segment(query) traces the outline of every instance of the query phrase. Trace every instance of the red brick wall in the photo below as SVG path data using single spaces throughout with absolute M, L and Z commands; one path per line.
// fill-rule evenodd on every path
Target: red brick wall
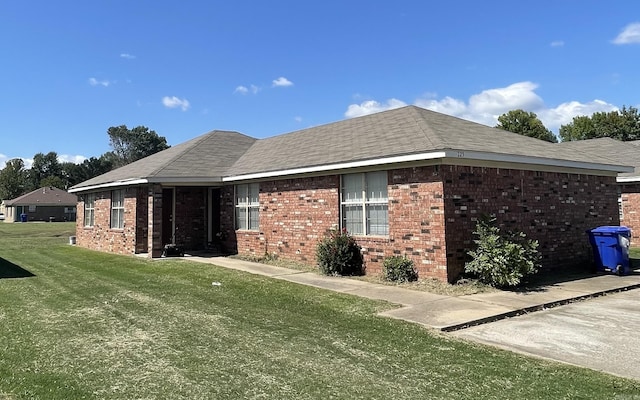
M 622 217 L 621 224 L 630 228 L 632 232 L 632 238 L 631 242 L 632 246 L 640 246 L 640 185 L 630 185 L 626 184 L 621 186 L 622 208 Z
M 401 255 L 412 259 L 420 277 L 433 277 L 443 280 L 447 278 L 446 250 L 447 246 L 444 239 L 445 230 L 444 211 L 444 199 L 443 184 L 438 173 L 438 166 L 423 167 L 400 169 L 389 171 L 388 181 L 389 211 L 389 242 L 384 251 L 379 253 L 377 259 L 369 259 L 368 268 L 375 273 L 381 272 L 383 261 L 385 257 L 393 255 Z
M 327 230 L 337 226 L 339 219 L 339 175 L 324 176 L 324 177 L 270 181 L 260 183 L 260 232 L 244 231 L 236 231 L 237 251 L 242 254 L 249 254 L 261 256 L 266 253 L 304 262 L 315 263 L 315 246 Z M 225 226 L 233 225 L 233 209 L 221 218 L 221 224 Z M 228 209 L 233 207 L 233 190 L 225 190 L 228 196 L 224 202 Z
M 590 251 L 585 231 L 599 225 L 618 225 L 618 212 L 615 177 L 598 177 L 585 175 L 460 166 L 429 166 L 388 170 L 389 222 L 389 237 L 355 237 L 362 247 L 367 273 L 380 273 L 384 257 L 395 255 L 407 256 L 414 261 L 420 276 L 452 281 L 463 271 L 468 250 L 472 248 L 473 232 L 478 217 L 482 214 L 496 214 L 499 224 L 506 229 L 523 231 L 531 238 L 539 240 L 545 267 L 587 261 Z M 260 182 L 260 232 L 234 230 L 234 186 L 221 187 L 220 200 L 220 229 L 226 235 L 225 248 L 232 252 L 262 256 L 266 253 L 315 265 L 315 246 L 328 230 L 339 226 L 339 174 L 319 177 L 275 180 Z M 162 189 L 158 186 L 144 187 L 126 189 L 125 206 L 125 226 L 123 230 L 109 229 L 111 191 L 97 193 L 94 227 L 84 228 L 84 202 L 78 203 L 77 242 L 82 247 L 123 254 L 152 250 L 152 256 L 159 256 L 162 218 Z M 207 187 L 177 187 L 176 192 L 176 242 L 188 249 L 202 249 L 207 243 Z M 640 202 L 640 194 L 628 192 L 625 196 L 628 207 Z M 633 229 L 635 222 L 640 226 L 640 218 L 634 221 L 629 211 L 625 220 Z M 149 221 L 158 226 L 148 228 Z
M 91 249 L 113 253 L 122 254 L 131 254 L 135 253 L 136 247 L 136 211 L 137 197 L 139 192 L 143 188 L 125 188 L 124 213 L 124 229 L 110 229 L 111 191 L 97 192 L 94 204 L 94 227 L 84 227 L 84 201 L 81 199 L 78 204 L 77 210 L 76 233 L 76 241 L 77 245 Z
M 147 210 L 148 204 L 147 205 L 148 192 L 141 187 L 136 194 L 135 214 L 136 216 L 136 246 L 135 253 L 146 253 L 148 250 L 148 214 Z
M 233 240 L 237 241 L 236 252 L 260 256 L 266 253 L 315 265 L 315 249 L 318 242 L 330 229 L 339 227 L 340 216 L 339 191 L 340 179 L 337 174 L 323 177 L 280 180 L 260 183 L 260 232 L 242 231 L 233 232 L 226 228 L 233 225 L 233 189 L 223 188 L 221 225 L 231 238 L 226 244 L 233 247 Z M 388 182 L 390 233 L 388 237 L 355 237 L 362 248 L 367 273 L 380 273 L 384 258 L 393 255 L 404 255 L 414 260 L 421 276 L 433 276 L 446 280 L 446 258 L 444 238 L 444 218 L 442 184 L 434 173 L 434 167 L 426 167 L 389 171 Z
M 615 178 L 586 175 L 458 166 L 431 166 L 390 170 L 388 177 L 389 213 L 390 229 L 388 237 L 355 237 L 363 249 L 367 273 L 379 273 L 385 256 L 402 255 L 413 259 L 421 277 L 431 277 L 452 281 L 462 273 L 468 252 L 473 246 L 473 232 L 478 217 L 482 214 L 496 214 L 500 226 L 507 230 L 521 230 L 531 238 L 539 240 L 544 267 L 555 267 L 589 261 L 590 250 L 585 231 L 597 226 L 618 224 Z M 339 224 L 339 175 L 322 177 L 293 179 L 264 182 L 260 184 L 260 232 L 234 231 L 228 228 L 233 226 L 233 188 L 223 188 L 221 224 L 228 234 L 228 243 L 240 253 L 261 256 L 268 253 L 313 264 L 315 260 L 315 246 L 327 230 Z
M 523 231 L 529 238 L 538 240 L 543 257 L 543 267 L 550 268 L 573 264 L 587 263 L 590 256 L 590 248 L 585 231 L 601 225 L 615 225 L 619 224 L 615 177 L 602 177 L 587 175 L 459 166 L 442 166 L 441 173 L 444 181 L 447 252 L 447 261 L 449 269 L 449 281 L 453 279 L 463 271 L 467 251 L 471 248 L 476 221 L 481 214 L 495 214 L 499 224 L 505 230 Z

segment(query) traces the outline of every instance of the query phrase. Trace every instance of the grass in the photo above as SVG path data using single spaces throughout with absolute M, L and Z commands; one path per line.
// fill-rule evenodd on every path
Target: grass
M 402 321 L 378 317 L 376 313 L 393 305 L 177 259 L 154 261 L 95 252 L 67 245 L 74 226 L 68 223 L 30 224 L 0 224 L 0 399 L 470 399 L 629 398 L 640 394 L 640 383 L 589 370 L 532 358 L 451 338 Z

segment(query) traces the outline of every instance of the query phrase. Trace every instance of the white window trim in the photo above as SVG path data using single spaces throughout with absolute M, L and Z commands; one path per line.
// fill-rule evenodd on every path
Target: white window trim
M 236 230 L 253 231 L 259 231 L 259 207 L 260 209 L 259 200 L 259 183 L 250 183 L 248 184 L 243 184 L 235 185 L 234 189 L 234 208 L 235 212 L 234 221 Z M 251 219 L 250 216 L 250 211 L 255 208 L 258 212 L 258 224 L 255 228 L 250 226 Z M 244 227 L 238 227 L 238 209 L 244 209 L 245 215 Z M 246 186 L 247 190 L 247 196 L 243 198 L 244 202 L 240 204 L 240 199 L 238 194 L 239 188 Z M 251 188 L 254 187 L 258 195 L 258 200 L 255 204 L 251 202 Z
M 94 193 L 90 193 L 85 196 L 84 205 L 84 222 L 83 220 L 84 227 L 93 227 L 95 222 L 95 197 L 96 197 Z M 91 214 L 88 218 L 87 213 Z
M 111 191 L 110 221 L 110 229 L 120 230 L 124 229 L 124 220 L 125 198 L 125 191 L 122 189 L 118 190 Z M 121 195 L 121 203 L 115 207 L 114 203 L 114 199 L 117 193 Z M 120 218 L 116 218 L 116 221 L 114 221 L 114 210 Z
M 340 225 L 341 229 L 346 229 L 344 218 L 344 210 L 345 206 L 352 206 L 356 205 L 361 207 L 362 222 L 363 232 L 359 233 L 348 232 L 358 236 L 381 237 L 388 237 L 389 226 L 388 215 L 388 175 L 386 180 L 387 190 L 387 195 L 386 199 L 380 200 L 367 200 L 367 175 L 371 173 L 356 173 L 354 174 L 345 174 L 340 176 Z M 368 232 L 367 215 L 367 209 L 372 206 L 376 206 L 379 205 L 387 205 L 387 235 L 372 234 Z M 345 175 L 361 175 L 362 183 L 362 187 L 361 202 L 345 201 L 343 197 L 344 195 L 344 184 L 343 180 Z M 376 172 L 387 172 L 385 171 L 373 171 Z

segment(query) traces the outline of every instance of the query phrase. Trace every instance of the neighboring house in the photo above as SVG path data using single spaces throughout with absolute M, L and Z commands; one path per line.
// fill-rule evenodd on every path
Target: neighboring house
M 147 253 L 149 257 L 160 257 L 165 244 L 175 243 L 187 250 L 203 249 L 222 236 L 225 248 L 231 252 L 261 256 L 267 254 L 314 264 L 316 243 L 331 229 L 347 229 L 362 246 L 367 273 L 379 273 L 384 258 L 395 254 L 413 259 L 420 275 L 454 282 L 463 271 L 468 251 L 474 246 L 472 233 L 480 214 L 495 214 L 503 229 L 524 231 L 530 238 L 539 240 L 545 268 L 560 267 L 587 261 L 591 254 L 585 231 L 596 226 L 619 224 L 616 196 L 616 174 L 631 171 L 624 161 L 614 162 L 607 158 L 566 151 L 558 145 L 419 108 L 410 106 L 258 140 L 236 132 L 216 130 L 75 186 L 69 190 L 79 195 L 76 243 L 87 248 L 124 254 Z
M 26 221 L 76 221 L 76 207 L 78 200 L 77 196 L 64 190 L 53 187 L 43 187 L 14 199 L 3 201 L 3 207 L 5 215 L 5 222 L 18 222 L 22 220 L 22 215 L 24 214 Z
M 624 142 L 609 138 L 592 139 L 558 143 L 567 151 L 578 151 L 592 154 L 596 156 L 609 158 L 611 162 L 629 165 L 634 167 L 633 171 L 619 174 L 617 178 L 618 188 L 618 203 L 619 207 L 620 223 L 631 228 L 632 234 L 632 246 L 640 246 L 640 140 Z

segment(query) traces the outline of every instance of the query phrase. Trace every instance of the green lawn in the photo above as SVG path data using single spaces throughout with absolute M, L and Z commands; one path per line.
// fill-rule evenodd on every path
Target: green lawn
M 471 344 L 404 322 L 375 316 L 376 312 L 391 305 L 197 263 L 178 260 L 149 261 L 132 257 L 103 254 L 68 245 L 68 236 L 74 232 L 72 223 L 0 224 L 0 399 L 429 399 L 607 399 L 640 397 L 640 383 L 580 368 L 534 359 L 479 345 Z

